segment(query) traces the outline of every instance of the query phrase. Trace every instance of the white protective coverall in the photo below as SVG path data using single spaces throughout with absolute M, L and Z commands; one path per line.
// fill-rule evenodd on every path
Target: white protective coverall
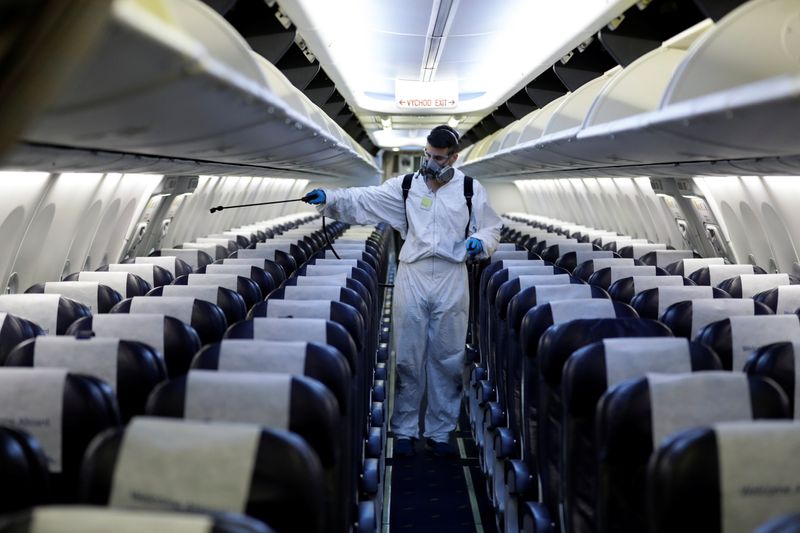
M 400 265 L 395 281 L 393 317 L 393 337 L 396 356 L 396 389 L 392 427 L 396 437 L 417 438 L 419 434 L 419 413 L 422 396 L 427 384 L 427 407 L 424 436 L 439 442 L 447 441 L 449 432 L 455 429 L 460 408 L 465 343 L 468 324 L 469 293 L 466 265 L 465 230 L 468 220 L 468 210 L 464 195 L 464 173 L 457 169 L 453 178 L 433 193 L 419 173 L 415 174 L 407 199 L 408 230 L 402 194 L 402 176 L 391 178 L 379 186 L 326 190 L 326 204 L 318 207 L 324 215 L 347 223 L 366 224 L 387 223 L 399 231 L 405 241 L 399 256 Z M 473 179 L 472 216 L 469 229 L 470 236 L 480 239 L 483 245 L 482 258 L 491 255 L 498 245 L 502 221 L 488 203 L 485 189 Z

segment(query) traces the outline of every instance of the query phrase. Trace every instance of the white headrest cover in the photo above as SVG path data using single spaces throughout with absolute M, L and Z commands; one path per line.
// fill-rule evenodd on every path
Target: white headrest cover
M 732 265 L 711 265 L 708 267 L 709 273 L 710 285 L 716 286 L 723 281 L 737 276 L 743 274 L 753 274 L 754 270 L 753 266 L 748 264 L 734 264 Z
M 136 257 L 134 260 L 136 264 L 154 264 L 163 268 L 170 272 L 174 277 L 176 273 L 176 256 L 154 256 L 150 257 Z
M 592 251 L 593 245 L 589 243 L 569 242 L 571 243 L 558 243 L 558 250 L 559 256 L 563 256 L 565 254 L 570 252 L 587 251 Z
M 92 313 L 96 313 L 98 309 L 98 293 L 99 282 L 63 281 L 61 282 L 46 282 L 44 285 L 44 293 L 49 294 L 57 294 L 77 301 L 89 307 Z
M 554 324 L 565 322 L 576 319 L 607 318 L 614 318 L 616 315 L 612 301 L 608 299 L 599 299 L 592 299 L 558 300 L 549 302 Z M 538 290 L 537 288 L 537 304 L 538 302 Z
M 246 258 L 240 257 L 238 258 L 228 258 L 224 259 L 222 264 L 223 266 L 234 265 L 245 265 L 254 266 L 258 268 L 264 269 L 265 265 L 265 259 L 260 257 L 252 258 Z M 211 266 L 213 265 L 208 265 L 207 268 Z
M 164 350 L 164 314 L 142 314 L 134 315 L 118 313 L 109 314 L 93 315 L 92 320 L 92 330 L 99 337 L 110 337 L 141 342 L 146 344 L 157 350 L 159 354 L 163 356 Z
M 607 384 L 609 388 L 625 380 L 644 377 L 648 372 L 665 373 L 684 373 L 692 371 L 690 353 L 689 340 L 684 338 L 664 337 L 643 337 L 639 338 L 614 338 L 602 340 L 605 351 L 605 357 Z
M 554 275 L 554 268 L 551 266 L 524 266 L 522 267 L 513 267 L 507 268 L 508 276 L 508 280 L 516 279 L 518 277 L 522 275 Z
M 592 267 L 593 273 L 604 268 L 612 267 L 627 266 L 635 266 L 632 258 L 617 258 L 612 257 L 608 258 L 598 258 L 592 259 Z
M 703 327 L 713 322 L 734 316 L 754 314 L 754 304 L 753 300 L 747 299 L 720 298 L 716 299 L 712 299 L 692 300 L 692 339 L 696 336 Z
M 108 264 L 108 272 L 123 272 L 132 273 L 140 277 L 153 287 L 154 285 L 154 265 L 150 264 Z
M 712 265 L 724 265 L 724 258 L 715 257 L 713 258 L 687 258 L 682 260 L 684 270 L 683 275 L 688 278 L 691 274 L 700 269 Z
M 343 286 L 347 286 L 348 274 L 346 273 L 341 273 L 337 274 L 320 276 L 301 276 L 297 278 L 297 287 L 334 285 Z M 287 289 L 290 286 L 286 286 Z
M 176 297 L 168 296 L 155 297 L 140 296 L 133 297 L 130 306 L 130 314 L 161 314 L 171 316 L 187 324 L 191 324 L 192 313 L 196 299 L 192 297 Z
M 520 290 L 533 286 L 546 285 L 564 285 L 570 283 L 570 276 L 567 274 L 555 274 L 553 275 L 522 275 L 517 278 L 519 280 Z
M 109 506 L 146 509 L 184 509 L 188 508 L 243 512 L 246 506 L 253 468 L 262 428 L 254 424 L 212 423 L 144 417 L 136 417 L 128 425 L 119 450 L 109 501 Z
M 641 258 L 644 255 L 652 251 L 661 250 L 666 249 L 666 244 L 657 244 L 641 243 L 637 243 L 632 245 L 633 257 L 637 259 Z
M 733 371 L 742 370 L 747 358 L 751 352 L 762 346 L 777 342 L 791 342 L 800 341 L 800 321 L 796 315 L 763 315 L 759 316 L 738 316 L 730 317 L 731 331 L 731 345 L 733 357 Z
M 778 293 L 776 314 L 793 314 L 796 309 L 800 308 L 800 285 L 791 285 L 789 286 L 782 286 L 778 287 Z
M 709 286 L 682 286 L 678 287 L 657 287 L 658 297 L 658 313 L 659 317 L 665 312 L 668 307 L 678 302 L 699 299 L 709 299 L 713 298 L 713 289 Z
M 10 295 L 0 295 L 0 311 L 6 312 L 31 321 L 35 323 L 43 329 L 46 334 L 55 334 L 57 329 L 57 320 L 60 295 L 56 294 L 12 294 Z
M 237 257 L 240 259 L 262 259 L 275 260 L 275 253 L 277 250 L 273 248 L 258 248 L 254 249 L 241 249 L 237 251 Z M 229 260 L 225 259 L 223 264 L 227 264 Z M 263 260 L 262 262 L 262 268 L 263 266 Z
M 576 261 L 576 265 L 579 265 L 584 262 L 591 260 L 607 258 L 613 258 L 613 252 L 609 251 L 575 251 Z
M 207 285 L 220 286 L 234 291 L 238 291 L 238 276 L 233 274 L 188 274 L 188 285 Z
M 337 259 L 316 259 L 314 264 L 323 265 L 348 265 L 354 267 L 358 266 L 358 259 Z
M 219 291 L 219 287 L 210 285 L 206 286 L 200 285 L 165 285 L 162 289 L 162 297 L 189 297 L 199 299 L 216 304 L 218 303 Z
M 254 318 L 254 338 L 264 340 L 273 340 L 280 341 L 282 340 L 327 343 L 327 321 L 323 319 L 311 318 Z
M 692 250 L 655 250 L 656 262 L 656 266 L 661 267 L 665 267 L 680 260 L 685 259 L 692 258 L 694 254 Z
M 291 300 L 271 299 L 267 301 L 267 317 L 280 318 L 288 317 L 293 318 L 317 318 L 330 319 L 331 307 L 331 302 L 328 300 Z
M 692 427 L 709 425 L 716 422 L 744 420 L 752 419 L 752 410 L 747 377 L 744 373 L 720 371 L 706 371 L 689 374 L 648 374 L 651 403 L 651 410 L 654 450 L 665 437 L 677 431 Z
M 800 425 L 789 421 L 775 421 L 758 420 L 749 422 L 716 424 L 715 429 L 719 461 L 721 522 L 722 533 L 750 533 L 769 518 L 796 512 L 800 507 L 800 491 L 796 490 L 797 483 L 798 461 L 800 457 Z
M 344 273 L 349 275 L 353 272 L 353 267 L 346 265 L 308 265 L 306 268 L 306 272 L 308 276 L 324 276 Z
M 185 403 L 185 418 L 196 420 L 239 422 L 253 423 L 272 428 L 289 429 L 290 407 L 290 398 L 292 375 L 286 374 L 240 372 L 219 372 L 203 370 L 191 370 L 188 374 Z
M 588 299 L 592 298 L 591 286 L 582 284 L 562 284 L 560 285 L 544 285 L 536 287 L 536 304 L 540 305 L 554 301 L 559 300 Z
M 634 276 L 656 276 L 655 266 L 610 266 L 610 281 L 613 283 L 620 279 Z
M 505 260 L 500 260 L 501 264 L 501 268 L 521 267 L 532 266 L 545 266 L 543 260 L 515 259 L 503 259 Z
M 253 265 L 239 264 L 212 264 L 206 266 L 206 274 L 223 274 L 241 276 L 251 278 Z M 261 268 L 263 268 L 263 262 Z
M 658 287 L 669 286 L 683 286 L 683 276 L 643 276 L 635 275 L 632 276 L 634 289 L 634 293 L 637 294 L 645 290 Z
M 509 259 L 527 259 L 528 255 L 528 251 L 496 251 L 491 257 L 491 262 L 494 262 Z
M 780 286 L 786 286 L 790 285 L 790 280 L 788 274 L 784 273 L 779 273 L 775 274 L 748 274 L 740 275 L 742 290 L 742 297 L 747 298 L 751 297 L 758 293 Z
M 169 249 L 161 249 L 161 254 L 163 255 L 172 256 L 182 260 L 190 265 L 194 270 L 199 266 L 200 250 L 192 249 L 179 249 L 171 248 Z M 213 259 L 214 255 L 211 256 Z
M 67 370 L 51 368 L 43 369 L 3 367 L 0 371 L 0 424 L 18 428 L 31 434 L 39 441 L 47 458 L 49 471 L 55 473 L 62 472 L 62 425 L 63 399 Z
M 33 365 L 37 368 L 62 368 L 74 373 L 91 375 L 103 380 L 116 392 L 117 386 L 117 378 L 119 339 L 95 337 L 88 339 L 79 339 L 69 336 L 42 336 L 35 339 Z
M 308 344 L 303 341 L 270 341 L 246 339 L 225 339 L 220 343 L 219 352 L 218 370 L 232 372 L 261 372 L 282 373 L 300 375 L 304 374 L 306 354 Z
M 284 289 L 284 299 L 289 300 L 329 300 L 340 301 L 342 286 L 330 285 L 324 286 L 286 286 Z
M 127 297 L 127 290 L 128 272 L 105 272 L 81 271 L 78 275 L 78 281 L 83 281 L 98 282 L 108 286 L 120 293 L 124 298 Z
M 145 531 L 167 531 L 171 533 L 212 533 L 213 525 L 212 517 L 206 515 L 169 512 L 150 512 L 126 510 L 87 506 L 69 505 L 71 506 L 46 506 L 33 509 L 33 514 L 28 533 L 52 533 L 56 531 L 63 533 L 107 533 L 113 523 L 113 533 L 139 533 Z

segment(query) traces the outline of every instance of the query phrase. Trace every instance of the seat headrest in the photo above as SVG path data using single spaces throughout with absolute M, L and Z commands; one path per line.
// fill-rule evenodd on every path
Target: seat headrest
M 667 269 L 668 265 L 678 262 L 683 259 L 686 259 L 694 257 L 694 252 L 690 250 L 654 250 L 640 256 L 639 258 L 644 264 L 656 266 Z
M 48 282 L 30 287 L 25 293 L 58 294 L 76 301 L 87 306 L 92 313 L 106 313 L 117 303 L 123 299 L 122 295 L 110 287 L 103 285 L 98 282 L 64 281 L 62 282 Z
M 783 273 L 775 274 L 743 274 L 724 280 L 718 286 L 736 298 L 750 298 L 757 294 L 767 290 L 781 286 L 789 286 L 791 283 L 790 275 Z
M 800 341 L 800 321 L 796 315 L 763 315 L 761 316 L 734 316 L 709 324 L 698 334 L 697 339 L 709 345 L 718 353 L 726 369 L 739 371 L 743 369 L 749 355 L 759 347 L 778 342 L 795 342 Z
M 199 249 L 169 248 L 163 248 L 153 253 L 163 256 L 173 256 L 185 262 L 190 265 L 192 269 L 196 269 L 202 266 L 212 263 L 214 259 L 211 255 L 204 251 Z
M 193 267 L 185 261 L 175 256 L 164 255 L 162 256 L 155 256 L 135 257 L 133 261 L 136 264 L 154 264 L 166 270 L 174 277 L 190 273 Z
M 57 294 L 11 294 L 9 295 L 0 295 L 0 312 L 10 313 L 33 322 L 42 328 L 45 334 L 64 334 L 72 322 L 86 316 L 92 316 L 88 307 L 76 301 L 62 297 Z

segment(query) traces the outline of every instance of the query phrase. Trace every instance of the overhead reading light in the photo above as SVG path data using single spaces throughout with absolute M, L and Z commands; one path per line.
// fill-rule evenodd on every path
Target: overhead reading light
M 383 129 L 386 130 L 391 130 L 392 128 L 392 122 L 390 117 L 386 117 L 388 118 L 382 118 L 380 121 Z
M 394 152 L 399 152 L 400 148 L 398 147 L 393 147 L 392 150 Z

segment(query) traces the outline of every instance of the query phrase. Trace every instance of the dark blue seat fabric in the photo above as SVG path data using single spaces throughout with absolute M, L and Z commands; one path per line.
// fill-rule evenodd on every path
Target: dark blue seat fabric
M 666 250 L 667 248 L 665 244 L 653 244 L 648 243 L 644 244 L 630 244 L 618 246 L 616 251 L 621 257 L 641 260 L 641 257 L 656 250 Z
M 189 297 L 202 299 L 218 306 L 224 313 L 227 324 L 231 324 L 244 319 L 247 313 L 247 307 L 244 300 L 241 295 L 234 291 L 221 286 L 181 285 L 170 285 L 168 286 L 156 287 L 145 295 L 149 297 L 173 296 L 182 297 Z
M 276 290 L 270 294 L 269 299 L 309 300 L 326 299 L 346 304 L 356 309 L 360 316 L 364 327 L 370 324 L 371 317 L 369 313 L 369 309 L 365 300 L 357 291 L 344 286 L 331 285 L 307 286 L 296 286 L 297 278 L 294 279 L 295 284 L 291 284 Z M 355 280 L 349 280 L 356 283 Z
M 625 266 L 615 267 L 605 267 L 594 271 L 587 281 L 589 284 L 599 286 L 608 291 L 612 283 L 616 281 L 615 274 L 618 269 L 623 269 L 627 272 L 629 268 L 631 273 L 626 273 L 623 277 L 628 277 L 634 275 L 652 275 L 653 271 L 656 276 L 668 276 L 669 274 L 663 269 L 659 267 L 654 267 L 643 265 L 635 265 L 632 267 Z
M 739 271 L 740 268 L 747 269 L 747 274 L 766 274 L 766 271 L 760 267 L 752 265 L 724 265 L 722 266 L 728 268 L 732 267 L 731 272 L 715 283 L 711 274 L 711 267 L 703 267 L 690 274 L 688 277 L 698 285 L 707 285 L 718 286 L 723 281 L 737 276 L 743 272 Z M 734 267 L 736 271 L 733 270 Z
M 308 258 L 306 253 L 296 241 L 289 242 L 284 240 L 279 236 L 256 245 L 255 252 L 264 251 L 274 251 L 274 257 L 268 257 L 284 267 L 288 276 L 298 268 L 304 265 Z M 242 251 L 238 251 L 230 257 L 246 257 L 251 254 L 242 253 Z
M 666 269 L 667 266 L 683 259 L 694 258 L 700 258 L 700 255 L 690 250 L 654 250 L 643 255 L 639 258 L 642 263 L 648 265 L 658 266 Z
M 730 295 L 721 289 L 704 286 L 685 286 L 681 289 L 665 287 L 659 287 L 645 290 L 635 295 L 630 302 L 641 318 L 659 320 L 669 306 L 678 301 L 688 301 L 693 299 L 730 298 Z M 688 334 L 684 335 L 673 331 L 676 336 L 689 336 Z
M 108 357 L 114 361 L 116 366 L 116 382 L 106 381 L 115 391 L 123 424 L 136 415 L 143 414 L 148 395 L 157 384 L 166 379 L 167 374 L 162 355 L 149 345 L 135 341 L 120 340 L 107 347 L 113 351 L 108 353 Z M 52 367 L 53 363 L 47 360 L 47 352 L 42 352 L 42 346 L 37 351 L 37 345 L 49 341 L 40 337 L 27 340 L 19 344 L 7 355 L 0 355 L 0 366 L 15 367 L 32 367 L 41 368 Z M 96 373 L 95 369 L 90 368 L 92 359 L 83 362 L 78 355 L 70 360 L 59 360 L 58 364 L 74 373 L 83 373 L 103 380 L 103 375 Z M 81 346 L 96 344 L 97 340 L 90 338 L 76 338 L 69 341 L 77 352 L 89 349 Z
M 297 259 L 288 252 L 278 249 L 257 249 L 252 250 L 238 250 L 230 255 L 229 257 L 223 260 L 223 264 L 227 264 L 228 259 L 247 259 L 249 260 L 258 259 L 272 262 L 279 265 L 287 278 L 293 274 L 298 267 Z
M 199 337 L 202 345 L 221 340 L 227 327 L 227 322 L 223 310 L 217 305 L 207 301 L 189 297 L 162 297 L 141 297 L 127 298 L 112 308 L 111 313 L 138 313 L 137 298 L 147 298 L 147 313 L 161 313 L 169 315 L 174 311 L 175 306 L 180 306 L 182 310 L 179 315 L 190 319 L 185 322 L 192 327 Z
M 29 433 L 7 426 L 0 426 L 0 471 L 3 475 L 0 479 L 0 512 L 7 514 L 41 504 L 49 503 L 51 498 L 51 490 L 47 459 L 39 441 Z
M 698 324 L 694 311 L 694 300 L 689 300 L 676 303 L 668 307 L 661 317 L 661 321 L 668 325 L 675 335 L 694 339 L 704 324 Z M 715 306 L 719 308 L 717 315 L 721 318 L 728 316 L 772 315 L 771 310 L 763 304 L 747 299 L 743 300 L 723 298 L 720 302 L 715 302 Z M 703 305 L 701 300 L 697 305 Z M 703 318 L 707 318 L 705 312 Z
M 544 249 L 540 254 L 543 260 L 553 263 L 557 261 L 561 256 L 569 253 L 573 253 L 577 251 L 600 251 L 600 247 L 597 246 L 590 243 L 565 243 L 563 244 L 553 244 Z
M 235 276 L 235 285 L 219 285 L 232 290 L 233 290 L 241 296 L 247 309 L 249 309 L 264 298 L 257 283 L 248 277 L 232 274 L 197 274 L 184 276 L 180 276 L 173 281 L 172 285 L 204 285 L 226 283 Z
M 96 282 L 96 291 L 94 297 L 84 300 L 81 298 L 84 294 L 82 288 L 86 286 L 85 284 L 94 282 L 75 282 L 66 281 L 62 282 L 46 282 L 33 285 L 24 291 L 27 294 L 59 294 L 65 297 L 72 299 L 89 307 L 91 313 L 108 313 L 113 306 L 123 299 L 121 294 L 109 286 Z
M 795 344 L 791 342 L 778 342 L 759 347 L 751 354 L 746 363 L 744 369 L 747 374 L 753 376 L 761 376 L 773 379 L 782 389 L 786 394 L 789 401 L 790 416 L 794 418 L 795 408 L 794 401 L 795 397 L 797 358 L 800 354 L 795 351 Z
M 9 352 L 18 344 L 35 336 L 44 334 L 43 330 L 36 324 L 23 318 L 7 313 L 0 313 L 0 357 L 6 357 Z
M 176 278 L 171 272 L 164 268 L 155 264 L 149 265 L 152 270 L 151 274 L 148 270 L 148 275 L 146 278 L 144 273 L 137 273 L 134 269 L 144 268 L 146 265 L 134 264 L 120 264 L 112 266 L 105 264 L 97 268 L 96 271 L 102 272 L 115 271 L 113 272 L 127 271 L 139 275 L 153 287 L 159 287 L 170 283 Z
M 734 298 L 750 298 L 761 292 L 772 289 L 776 289 L 780 286 L 787 286 L 800 284 L 800 278 L 786 274 L 754 274 L 756 275 L 744 276 L 740 275 L 729 278 L 718 284 L 718 287 L 726 291 Z M 758 289 L 748 287 L 751 281 L 759 280 Z
M 638 261 L 627 258 L 611 257 L 613 258 L 607 258 L 591 259 L 583 262 L 576 265 L 572 272 L 573 275 L 587 282 L 595 272 L 610 266 L 641 266 Z
M 793 342 L 800 341 L 800 321 L 796 315 L 786 315 L 780 316 L 769 314 L 759 316 L 733 317 L 713 322 L 701 329 L 695 340 L 707 344 L 716 352 L 726 370 L 742 371 L 750 354 L 762 346 L 783 341 Z M 740 345 L 734 345 L 734 330 L 744 325 L 757 328 L 759 332 L 758 338 L 748 337 L 739 339 Z M 787 325 L 784 321 L 791 322 Z
M 632 533 L 646 530 L 646 471 L 647 463 L 655 449 L 653 425 L 651 421 L 658 406 L 651 394 L 651 382 L 647 377 L 621 383 L 610 389 L 603 397 L 597 409 L 597 448 L 599 489 L 597 521 L 597 531 L 606 532 Z M 747 384 L 749 395 L 746 420 L 764 418 L 786 418 L 788 414 L 785 395 L 772 382 L 760 377 L 750 377 Z M 682 405 L 673 404 L 660 407 L 708 423 L 723 420 L 713 420 L 715 411 L 713 406 L 692 403 L 689 399 Z M 707 370 L 711 361 L 702 362 L 693 356 L 692 371 Z M 738 378 L 738 373 L 724 373 L 721 377 Z M 700 373 L 697 385 L 702 386 L 703 375 Z M 714 358 L 718 369 L 719 361 Z
M 800 533 L 800 513 L 791 513 L 793 514 L 784 515 L 770 520 L 759 527 L 754 533 Z
M 648 466 L 647 497 L 647 519 L 648 531 L 659 533 L 679 531 L 689 533 L 723 533 L 723 512 L 729 512 L 742 531 L 748 531 L 771 518 L 796 511 L 795 498 L 786 498 L 783 491 L 761 492 L 757 500 L 771 499 L 775 505 L 757 508 L 748 506 L 746 502 L 732 507 L 723 507 L 723 478 L 726 474 L 721 463 L 719 442 L 734 435 L 743 460 L 747 462 L 755 477 L 761 477 L 753 487 L 772 487 L 774 482 L 770 477 L 796 463 L 796 453 L 788 456 L 764 448 L 763 444 L 772 439 L 796 443 L 800 440 L 800 426 L 791 421 L 755 421 L 746 425 L 738 423 L 724 424 L 689 429 L 673 435 L 656 450 Z M 766 508 L 769 514 L 761 515 Z
M 660 286 L 693 286 L 696 284 L 687 278 L 676 276 L 649 276 L 644 278 L 637 276 L 632 276 L 619 279 L 614 282 L 609 286 L 608 291 L 611 298 L 617 301 L 630 304 L 635 295 L 646 290 Z M 641 287 L 646 283 L 646 288 Z M 656 279 L 650 281 L 651 277 Z
M 313 449 L 300 437 L 291 432 L 248 425 L 257 440 L 252 470 L 246 474 L 248 486 L 243 507 L 244 513 L 268 524 L 278 533 L 298 531 L 317 533 L 325 530 L 324 479 L 320 461 Z M 138 439 L 139 446 L 148 445 L 156 450 L 169 454 L 169 473 L 145 463 L 136 466 L 158 484 L 157 480 L 170 476 L 170 472 L 180 473 L 184 468 L 195 468 L 196 460 L 185 464 L 184 457 L 205 456 L 208 463 L 217 460 L 215 450 L 228 431 L 227 424 L 137 417 L 126 428 L 104 433 L 95 440 L 85 458 L 81 476 L 80 499 L 83 503 L 104 506 L 111 504 L 118 463 L 124 461 L 126 435 L 137 432 L 145 425 L 158 427 L 160 432 L 168 436 L 173 445 L 165 449 L 159 445 L 165 440 L 152 431 Z M 195 502 L 195 486 L 183 485 L 172 492 L 164 502 L 145 502 L 142 506 L 149 509 L 174 510 L 178 507 L 169 500 L 176 501 L 186 506 L 201 506 L 204 510 L 241 512 L 243 509 L 231 509 L 210 501 Z M 204 433 L 217 436 L 212 444 L 198 446 L 192 437 L 200 427 Z
M 579 265 L 589 260 L 606 258 L 608 259 L 615 258 L 619 258 L 619 255 L 614 252 L 599 250 L 587 251 L 580 252 L 572 251 L 560 255 L 553 265 L 563 268 L 572 273 Z
M 192 326 L 172 316 L 144 315 L 140 316 L 118 313 L 99 316 L 85 317 L 74 322 L 67 331 L 68 335 L 93 332 L 97 337 L 112 337 L 147 343 L 161 353 L 169 378 L 185 374 L 188 370 L 194 355 L 202 346 L 199 336 Z
M 561 466 L 564 512 L 567 531 L 595 531 L 598 481 L 605 490 L 609 485 L 608 477 L 598 477 L 596 450 L 599 442 L 595 437 L 597 405 L 606 390 L 628 380 L 644 377 L 645 372 L 673 373 L 721 370 L 721 364 L 713 351 L 704 345 L 677 338 L 637 338 L 595 342 L 574 351 L 567 361 L 562 374 L 563 426 L 564 452 L 561 457 Z M 616 498 L 619 491 L 628 487 L 633 479 L 640 481 L 643 490 L 644 479 L 635 478 L 634 473 L 643 471 L 646 462 L 642 462 L 637 469 L 627 469 L 628 478 L 610 484 L 613 488 L 609 498 Z M 637 506 L 638 511 L 624 504 L 625 514 L 641 514 L 645 503 L 642 498 L 641 505 Z M 621 531 L 615 524 L 604 531 Z M 649 418 L 645 416 L 638 421 L 641 427 Z M 611 511 L 606 507 L 605 521 Z M 633 352 L 638 361 L 631 361 Z M 639 531 L 645 529 L 641 524 Z M 624 531 L 636 531 L 629 528 Z M 630 490 L 625 495 L 630 496 Z
M 177 257 L 164 254 L 163 256 L 154 254 L 153 256 L 136 257 L 125 260 L 122 262 L 129 262 L 137 264 L 157 264 L 172 274 L 173 278 L 182 275 L 188 274 L 193 272 L 193 267 L 187 262 Z M 169 261 L 166 259 L 170 257 Z

